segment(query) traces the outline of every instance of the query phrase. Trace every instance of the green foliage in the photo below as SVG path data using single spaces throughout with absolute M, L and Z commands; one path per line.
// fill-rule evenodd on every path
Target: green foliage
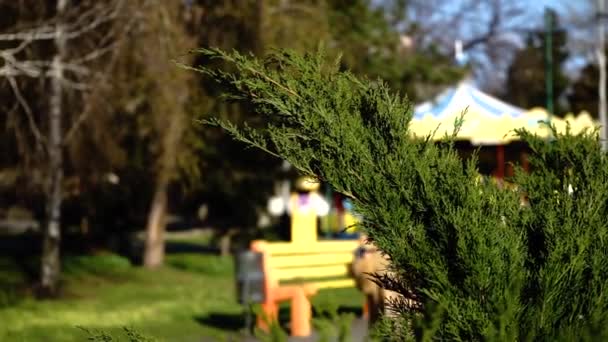
M 4 288 L 6 287 L 0 287 L 0 309 L 16 305 L 20 300 L 19 296 L 18 295 L 14 289 L 10 287 Z
M 143 335 L 137 331 L 131 328 L 125 327 L 123 328 L 123 332 L 125 339 L 118 338 L 106 332 L 98 330 L 91 330 L 84 327 L 77 327 L 85 332 L 88 336 L 87 340 L 97 342 L 118 342 L 122 341 L 129 342 L 153 342 L 157 340 Z
M 605 294 L 608 267 L 605 262 L 607 255 L 606 245 L 608 236 L 605 218 L 607 209 L 608 189 L 606 185 L 608 161 L 600 149 L 596 131 L 573 135 L 569 133 L 558 136 L 556 140 L 546 141 L 520 130 L 520 135 L 529 143 L 534 153 L 530 162 L 535 171 L 528 175 L 521 173 L 515 179 L 527 191 L 532 209 L 524 210 L 517 218 L 517 226 L 524 229 L 528 252 L 526 288 L 522 299 L 536 310 L 525 310 L 522 321 L 522 331 L 568 340 L 577 336 L 605 339 L 607 335 L 608 311 Z
M 255 337 L 264 342 L 287 342 L 288 336 L 287 332 L 282 328 L 278 320 L 272 320 L 264 313 L 262 309 L 258 304 L 253 307 L 253 312 L 256 317 L 260 317 L 267 325 L 269 327 L 268 332 L 262 330 L 257 327 L 254 328 L 254 333 Z
M 356 211 L 364 217 L 362 228 L 391 259 L 393 275 L 378 279 L 385 288 L 399 292 L 406 300 L 395 303 L 396 317 L 378 329 L 380 339 L 451 340 L 468 341 L 559 340 L 606 337 L 608 313 L 604 292 L 608 274 L 605 262 L 608 244 L 605 217 L 608 192 L 608 160 L 600 151 L 596 133 L 554 135 L 555 139 L 546 141 L 522 131 L 517 132 L 532 148 L 531 175 L 518 171 L 515 180 L 528 195 L 531 207 L 521 207 L 519 192 L 502 189 L 492 183 L 477 183 L 476 157 L 463 163 L 451 142 L 437 144 L 428 139 L 410 138 L 411 107 L 406 99 L 392 93 L 384 83 L 358 79 L 349 72 L 340 72 L 337 63 L 327 63 L 322 54 L 299 54 L 280 50 L 262 60 L 217 50 L 201 50 L 202 55 L 232 63 L 236 71 L 230 72 L 208 68 L 197 69 L 225 86 L 227 100 L 247 103 L 257 115 L 267 117 L 268 123 L 262 130 L 226 121 L 212 120 L 239 140 L 287 160 L 299 170 L 329 183 L 337 190 L 352 198 Z
M 317 316 L 313 318 L 313 325 L 315 329 L 319 334 L 319 342 L 326 342 L 334 340 L 341 342 L 351 341 L 351 330 L 354 314 L 350 313 L 340 314 L 338 310 L 338 306 L 336 302 L 329 297 L 327 300 L 319 302 L 314 308 Z
M 12 306 L 17 304 L 23 299 L 18 290 L 18 289 L 24 286 L 27 282 L 27 275 L 25 267 L 33 267 L 35 263 L 30 262 L 30 260 L 23 260 L 24 258 L 18 261 L 14 258 L 0 257 L 0 277 L 0 309 Z
M 443 55 L 437 51 L 420 47 L 406 53 L 400 47 L 400 31 L 388 18 L 393 14 L 369 0 L 335 0 L 323 1 L 313 0 L 291 1 L 269 0 L 261 1 L 241 0 L 234 2 L 213 2 L 203 5 L 206 25 L 201 31 L 200 46 L 248 52 L 258 55 L 274 48 L 289 48 L 298 51 L 311 51 L 319 45 L 326 45 L 328 61 L 341 54 L 340 68 L 350 70 L 357 75 L 367 75 L 371 78 L 380 77 L 390 83 L 393 90 L 406 90 L 415 100 L 426 97 L 463 76 L 463 70 L 454 66 L 450 56 Z M 194 201 L 205 200 L 210 206 L 210 219 L 232 220 L 229 225 L 249 228 L 255 226 L 259 210 L 264 208 L 278 175 L 279 162 L 256 150 L 246 150 L 246 144 L 233 140 L 222 131 L 212 127 L 196 127 L 188 132 L 188 147 L 194 151 L 182 153 L 182 165 L 190 165 L 193 193 L 189 197 Z M 201 88 L 205 95 L 199 101 L 200 112 L 211 112 L 216 116 L 240 124 L 245 119 L 251 127 L 264 128 L 266 117 L 249 117 L 251 110 L 247 103 L 225 103 L 220 100 L 220 88 L 209 77 L 201 77 Z M 196 63 L 210 67 L 232 68 L 231 64 L 199 54 Z
M 203 202 L 209 204 L 209 225 L 254 228 L 273 189 L 279 165 L 265 154 L 245 151 L 244 144 L 231 140 L 223 131 L 190 124 L 194 112 L 211 112 L 237 122 L 251 110 L 246 106 L 227 105 L 219 100 L 218 88 L 208 79 L 174 72 L 170 59 L 185 60 L 181 53 L 194 46 L 216 47 L 261 53 L 273 47 L 287 47 L 302 51 L 311 50 L 319 44 L 327 45 L 332 58 L 344 51 L 342 67 L 352 69 L 354 73 L 387 79 L 395 89 L 406 89 L 412 94 L 431 94 L 425 90 L 417 91 L 420 85 L 452 83 L 454 75 L 450 57 L 418 48 L 414 54 L 401 54 L 397 22 L 388 20 L 395 11 L 381 10 L 375 0 L 310 0 L 291 1 L 277 0 L 193 1 L 162 2 L 152 5 L 143 0 L 126 2 L 115 24 L 103 26 L 102 31 L 132 29 L 131 33 L 122 37 L 116 49 L 103 50 L 113 58 L 100 58 L 88 64 L 93 74 L 102 74 L 107 81 L 97 82 L 93 92 L 69 98 L 66 124 L 84 113 L 66 148 L 66 196 L 62 213 L 62 226 L 79 226 L 86 220 L 89 232 L 95 237 L 143 227 L 160 174 L 170 176 L 171 213 L 189 218 Z M 44 170 L 43 155 L 38 153 L 28 118 L 14 100 L 0 104 L 8 119 L 1 122 L 0 145 L 0 207 L 7 207 L 15 203 L 26 203 L 38 219 L 44 216 L 44 183 L 38 172 Z M 10 31 L 23 24 L 29 27 L 52 13 L 52 2 L 38 6 L 34 0 L 5 3 L 0 24 Z M 42 123 L 48 102 L 36 81 L 22 78 L 18 80 L 24 98 L 33 109 L 35 122 Z M 48 49 L 35 50 L 32 55 L 38 60 L 51 60 L 53 51 Z M 7 98 L 15 98 L 12 90 L 5 81 L 0 91 Z M 73 53 L 78 54 L 87 49 L 87 44 L 72 45 Z M 110 172 L 118 176 L 118 183 L 108 183 Z M 74 10 L 90 9 L 91 2 Z M 195 63 L 207 63 L 204 58 Z

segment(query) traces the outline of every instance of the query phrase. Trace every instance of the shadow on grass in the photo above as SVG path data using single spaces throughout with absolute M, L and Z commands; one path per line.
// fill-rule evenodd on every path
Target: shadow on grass
M 165 251 L 167 254 L 186 253 L 191 253 L 214 254 L 219 254 L 219 248 L 212 246 L 207 246 L 199 244 L 194 242 L 180 241 L 166 241 L 165 246 Z
M 204 326 L 208 326 L 226 331 L 235 332 L 241 330 L 245 328 L 245 319 L 244 314 L 238 313 L 211 313 L 205 316 L 198 316 L 194 317 L 195 321 Z
M 342 315 L 351 313 L 355 315 L 355 317 L 361 317 L 363 314 L 363 310 L 362 306 L 342 306 L 338 308 L 338 314 Z
M 211 313 L 205 316 L 198 316 L 194 317 L 195 321 L 202 325 L 230 332 L 237 332 L 246 330 L 245 316 L 245 312 L 241 313 Z M 280 326 L 288 331 L 289 331 L 290 315 L 291 315 L 289 306 L 280 307 L 278 317 Z M 337 312 L 339 315 L 351 313 L 360 318 L 362 314 L 362 308 L 353 306 L 339 306 Z M 318 318 L 320 316 L 313 307 L 313 318 Z M 252 313 L 252 324 L 255 324 L 255 318 Z

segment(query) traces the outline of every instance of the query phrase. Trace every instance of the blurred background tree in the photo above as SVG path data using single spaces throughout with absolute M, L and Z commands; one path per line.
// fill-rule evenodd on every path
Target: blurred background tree
M 574 113 L 578 113 L 582 111 L 587 111 L 593 118 L 598 118 L 598 93 L 597 88 L 599 80 L 599 71 L 597 66 L 595 63 L 589 62 L 580 70 L 578 77 L 572 84 L 570 92 L 568 94 L 568 102 L 570 106 L 570 110 Z
M 503 93 L 503 97 L 506 101 L 522 108 L 546 107 L 546 87 L 545 83 L 546 73 L 546 59 L 545 55 L 546 43 L 546 33 L 545 28 L 541 27 L 527 34 L 524 48 L 517 51 L 512 62 L 508 68 L 506 86 Z M 570 81 L 564 70 L 564 64 L 570 56 L 569 52 L 567 32 L 561 24 L 555 11 L 549 11 L 554 27 L 552 34 L 553 78 L 553 90 L 555 102 L 555 115 L 565 115 L 568 109 L 566 94 Z
M 79 148 L 92 140 L 77 141 L 83 124 L 96 110 L 95 103 L 106 79 L 107 68 L 112 62 L 131 26 L 133 20 L 121 16 L 125 2 L 118 0 L 102 3 L 83 1 L 74 4 L 66 0 L 59 0 L 55 2 L 35 3 L 21 2 L 4 5 L 3 32 L 0 36 L 3 66 L 0 75 L 3 89 L 14 104 L 7 112 L 7 128 L 12 128 L 6 139 L 16 143 L 17 153 L 12 155 L 16 163 L 10 166 L 20 171 L 18 175 L 26 185 L 26 198 L 32 194 L 42 200 L 36 208 L 35 218 L 42 222 L 42 242 L 40 276 L 40 291 L 46 295 L 53 295 L 57 293 L 60 274 L 60 251 L 63 202 L 66 197 L 79 192 L 79 165 L 78 161 Z M 104 158 L 97 160 L 103 168 Z

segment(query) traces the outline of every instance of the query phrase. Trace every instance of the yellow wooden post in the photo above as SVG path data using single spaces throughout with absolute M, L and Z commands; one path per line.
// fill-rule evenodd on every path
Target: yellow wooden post
M 300 244 L 309 245 L 317 242 L 317 218 L 318 216 L 314 206 L 311 202 L 309 205 L 303 206 L 298 205 L 299 194 L 292 194 L 291 199 L 290 197 L 292 211 L 291 214 L 291 241 L 295 244 Z M 305 195 L 309 197 L 308 201 L 312 202 L 312 193 L 310 193 Z

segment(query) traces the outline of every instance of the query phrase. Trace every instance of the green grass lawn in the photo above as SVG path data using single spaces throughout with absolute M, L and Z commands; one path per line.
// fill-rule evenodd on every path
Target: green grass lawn
M 60 300 L 42 301 L 27 299 L 0 309 L 0 341 L 86 341 L 88 334 L 77 327 L 119 334 L 125 327 L 133 328 L 143 334 L 167 341 L 186 341 L 221 340 L 238 334 L 243 325 L 242 310 L 236 300 L 231 259 L 210 255 L 184 253 L 168 255 L 166 267 L 153 271 L 129 266 L 120 258 L 113 256 L 68 258 L 64 266 L 65 272 L 64 295 Z M 330 304 L 344 308 L 360 308 L 363 298 L 354 288 L 340 290 L 322 291 L 313 300 L 314 305 L 326 306 Z M 6 262 L 0 272 L 16 277 Z

